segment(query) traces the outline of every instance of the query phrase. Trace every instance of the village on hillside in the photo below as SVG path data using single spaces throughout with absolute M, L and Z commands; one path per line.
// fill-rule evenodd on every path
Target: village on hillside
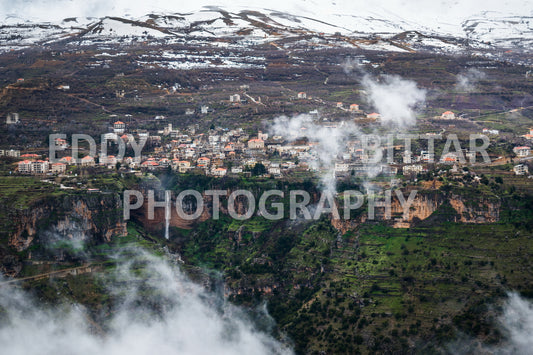
M 459 151 L 451 151 L 439 156 L 422 146 L 409 151 L 402 140 L 382 145 L 383 150 L 394 151 L 394 159 L 378 164 L 372 161 L 373 152 L 363 146 L 360 137 L 354 136 L 346 141 L 342 151 L 329 164 L 323 165 L 316 149 L 320 143 L 306 137 L 305 126 L 301 130 L 301 136 L 290 141 L 281 135 L 273 135 L 260 130 L 251 133 L 250 129 L 217 127 L 213 125 L 207 130 L 201 132 L 198 125 L 191 125 L 183 129 L 175 129 L 171 123 L 165 124 L 163 129 L 150 130 L 127 124 L 113 113 L 108 131 L 100 138 L 108 142 L 109 154 L 100 151 L 96 156 L 91 156 L 84 145 L 80 144 L 80 157 L 72 157 L 70 140 L 56 137 L 52 143 L 55 157 L 49 157 L 47 153 L 41 154 L 25 152 L 21 149 L 0 150 L 0 156 L 9 156 L 18 160 L 13 167 L 11 174 L 50 176 L 70 176 L 76 168 L 108 169 L 140 175 L 151 172 L 167 169 L 180 173 L 192 172 L 217 177 L 236 175 L 253 176 L 288 177 L 300 174 L 321 172 L 334 170 L 335 178 L 340 179 L 349 176 L 361 177 L 382 176 L 393 178 L 400 176 L 416 181 L 417 176 L 433 169 L 440 170 L 437 166 L 450 166 L 452 172 L 465 174 L 467 170 L 459 170 L 469 162 L 475 161 L 482 164 L 480 157 L 470 151 L 467 144 Z M 512 163 L 512 172 L 517 175 L 529 175 L 528 163 L 531 153 L 530 147 L 526 144 L 514 146 L 509 156 L 491 155 L 491 164 L 503 164 Z M 340 101 L 333 105 L 348 116 L 351 122 L 377 125 L 381 118 L 379 113 L 362 111 L 357 103 L 346 106 Z M 342 128 L 344 121 L 337 121 L 319 117 L 317 109 L 308 113 L 319 127 L 330 129 Z M 447 122 L 462 120 L 449 110 L 432 119 Z M 477 133 L 488 137 L 493 141 L 501 136 L 498 130 L 486 128 Z M 20 121 L 17 113 L 9 113 L 6 119 L 6 125 L 19 125 Z M 243 100 L 239 94 L 233 94 L 228 98 L 231 105 L 240 105 Z M 533 128 L 521 137 L 515 137 L 518 141 L 527 142 L 533 140 Z M 127 152 L 122 159 L 117 152 L 118 139 L 124 143 Z M 138 146 L 143 143 L 141 156 L 135 156 L 132 145 Z M 198 111 L 204 115 L 213 111 L 206 105 L 202 105 Z M 305 92 L 298 92 L 296 100 L 309 99 Z M 437 136 L 440 132 L 427 132 L 426 139 Z M 155 116 L 154 121 L 166 120 L 164 116 Z M 195 114 L 195 110 L 191 108 L 185 114 L 190 115 Z

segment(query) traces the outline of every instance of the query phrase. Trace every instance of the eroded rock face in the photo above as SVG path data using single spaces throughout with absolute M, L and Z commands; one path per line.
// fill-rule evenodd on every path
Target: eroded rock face
M 428 223 L 434 220 L 468 223 L 492 223 L 498 221 L 501 204 L 498 199 L 491 199 L 481 196 L 467 196 L 451 193 L 444 193 L 438 190 L 425 190 L 417 192 L 413 202 L 406 212 L 394 192 L 391 200 L 390 209 L 386 209 L 384 201 L 377 202 L 374 212 L 374 221 L 385 221 L 395 228 L 408 228 L 426 219 Z M 199 218 L 192 220 L 183 219 L 177 213 L 175 207 L 175 196 L 172 196 L 171 214 L 169 225 L 183 229 L 192 229 L 197 224 L 212 218 L 212 197 L 203 195 L 204 205 L 203 211 Z M 154 232 L 163 230 L 165 223 L 165 208 L 154 208 L 154 219 L 148 219 L 148 204 L 145 203 L 141 208 L 132 211 L 132 216 L 148 230 Z M 366 206 L 362 207 L 355 217 L 347 220 L 343 218 L 343 206 L 337 206 L 341 219 L 330 218 L 333 226 L 343 234 L 357 229 L 360 224 L 369 220 L 369 214 Z M 244 214 L 247 206 L 239 198 L 235 202 L 235 209 L 237 213 Z M 219 214 L 224 215 L 228 214 L 225 204 L 221 202 Z M 311 204 L 317 203 L 320 197 L 312 193 L 311 198 Z M 185 207 L 187 213 L 195 212 L 195 206 Z M 405 198 L 409 195 L 409 191 L 403 191 Z M 225 195 L 229 195 L 232 191 L 228 189 Z
M 69 195 L 40 201 L 30 208 L 15 213 L 16 227 L 9 239 L 9 245 L 20 251 L 26 250 L 37 238 L 44 241 L 62 239 L 73 242 L 83 242 L 93 238 L 97 238 L 103 241 L 110 241 L 113 236 L 121 236 L 126 235 L 127 230 L 122 214 L 122 203 L 119 195 L 111 194 L 107 195 L 97 194 L 93 195 Z
M 477 197 L 467 197 L 456 194 L 443 194 L 438 191 L 431 191 L 417 194 L 406 215 L 398 199 L 393 197 L 391 201 L 390 214 L 390 219 L 387 218 L 385 207 L 378 205 L 375 211 L 375 220 L 380 221 L 389 221 L 392 226 L 396 228 L 408 228 L 421 221 L 427 220 L 431 218 L 440 219 L 444 218 L 446 221 L 468 223 L 493 223 L 499 221 L 501 204 L 499 200 L 485 198 L 481 196 Z M 346 220 L 342 219 L 338 220 L 332 219 L 332 225 L 343 234 L 349 231 L 356 230 L 359 225 L 368 220 L 368 214 L 366 210 L 354 219 Z M 452 209 L 440 212 L 439 210 L 446 206 Z

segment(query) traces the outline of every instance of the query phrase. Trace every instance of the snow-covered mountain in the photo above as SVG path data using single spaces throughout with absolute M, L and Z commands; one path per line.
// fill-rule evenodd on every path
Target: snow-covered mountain
M 36 45 L 40 46 L 58 43 L 81 45 L 91 45 L 97 43 L 127 43 L 151 40 L 172 43 L 196 41 L 217 41 L 227 39 L 219 43 L 246 44 L 274 43 L 286 49 L 296 46 L 350 46 L 368 49 L 391 51 L 414 51 L 427 50 L 449 53 L 465 51 L 480 51 L 480 55 L 488 51 L 530 53 L 533 46 L 533 16 L 505 16 L 492 12 L 482 12 L 455 25 L 448 24 L 441 32 L 441 22 L 432 27 L 400 18 L 395 14 L 384 11 L 380 14 L 365 12 L 355 15 L 347 13 L 314 13 L 307 9 L 300 14 L 264 9 L 250 9 L 207 6 L 197 11 L 178 13 L 153 13 L 141 16 L 109 16 L 101 18 L 87 17 L 75 17 L 52 22 L 37 22 L 12 15 L 6 16 L 0 29 L 0 51 L 16 50 Z

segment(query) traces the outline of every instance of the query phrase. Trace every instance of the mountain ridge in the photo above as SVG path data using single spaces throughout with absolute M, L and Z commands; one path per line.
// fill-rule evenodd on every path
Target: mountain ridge
M 243 46 L 285 42 L 278 47 L 289 50 L 297 46 L 351 46 L 364 49 L 396 52 L 428 51 L 447 54 L 464 53 L 488 57 L 508 57 L 511 52 L 521 57 L 517 62 L 530 65 L 527 55 L 533 46 L 533 16 L 495 17 L 492 12 L 484 12 L 479 16 L 466 20 L 462 25 L 463 35 L 451 35 L 442 33 L 402 20 L 394 22 L 384 18 L 370 17 L 357 17 L 346 13 L 340 22 L 331 22 L 328 16 L 317 18 L 273 10 L 242 9 L 238 12 L 216 6 L 209 6 L 195 12 L 173 13 L 152 13 L 139 17 L 106 16 L 101 18 L 66 18 L 59 22 L 38 23 L 28 22 L 19 23 L 12 18 L 0 27 L 0 51 L 6 52 L 35 46 L 50 45 L 62 42 L 83 46 L 100 43 L 119 44 L 152 41 L 171 43 L 190 41 L 211 42 L 225 39 L 230 43 Z M 347 26 L 347 18 L 352 20 L 351 27 Z

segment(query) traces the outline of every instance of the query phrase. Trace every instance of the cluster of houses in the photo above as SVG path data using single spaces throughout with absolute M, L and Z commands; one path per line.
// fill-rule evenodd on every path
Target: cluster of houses
M 141 156 L 120 158 L 114 155 L 101 154 L 97 157 L 86 156 L 75 160 L 70 156 L 64 156 L 52 163 L 47 159 L 35 154 L 26 154 L 20 155 L 19 151 L 0 151 L 0 155 L 14 156 L 22 159 L 18 164 L 18 171 L 22 174 L 62 174 L 71 166 L 91 167 L 100 166 L 114 169 L 120 166 L 135 171 L 151 171 L 163 169 L 171 169 L 180 173 L 199 170 L 210 176 L 221 177 L 231 174 L 249 174 L 257 163 L 263 164 L 262 173 L 276 177 L 280 177 L 292 171 L 309 171 L 324 168 L 314 147 L 319 143 L 306 140 L 287 142 L 280 136 L 272 136 L 260 131 L 254 135 L 247 134 L 242 128 L 233 129 L 217 128 L 204 133 L 199 133 L 196 126 L 192 126 L 185 130 L 174 129 L 170 123 L 153 135 L 145 130 L 136 130 L 129 132 L 127 125 L 118 119 L 110 127 L 110 132 L 102 136 L 108 140 L 122 140 L 127 148 L 144 139 L 152 149 L 143 150 Z M 428 164 L 435 163 L 455 165 L 464 160 L 475 158 L 475 153 L 465 149 L 460 152 L 446 153 L 436 160 L 433 153 L 423 150 L 415 154 L 405 151 L 401 156 L 401 162 L 397 164 L 372 164 L 371 160 L 373 153 L 362 148 L 360 139 L 355 139 L 346 143 L 345 151 L 338 155 L 328 168 L 333 167 L 336 178 L 351 175 L 359 176 L 372 175 L 396 176 L 400 169 L 404 176 L 412 176 L 427 171 Z M 530 147 L 520 146 L 512 149 L 519 158 L 531 155 Z M 65 139 L 55 138 L 56 151 L 67 150 L 69 146 Z M 527 166 L 523 166 L 515 169 L 516 174 L 527 174 Z M 484 134 L 499 134 L 496 130 L 483 129 Z M 349 110 L 359 110 L 358 105 L 352 104 Z M 308 97 L 302 91 L 297 97 Z M 450 111 L 443 114 L 449 117 L 454 114 Z M 233 97 L 237 102 L 240 97 Z
M 282 164 L 271 161 L 268 157 L 274 146 L 279 146 L 282 142 L 281 136 L 270 139 L 267 133 L 260 132 L 255 136 L 251 137 L 240 128 L 232 130 L 222 129 L 210 130 L 208 134 L 201 133 L 196 134 L 194 129 L 189 129 L 187 133 L 172 129 L 170 124 L 164 130 L 158 132 L 171 137 L 170 141 L 154 149 L 154 153 L 139 164 L 131 158 L 124 160 L 125 165 L 134 168 L 139 167 L 144 170 L 153 170 L 170 168 L 181 173 L 196 169 L 202 170 L 206 175 L 220 177 L 230 174 L 238 174 L 245 173 L 258 163 L 264 164 L 267 173 L 276 176 L 281 176 L 282 168 L 292 168 L 295 164 Z
M 32 154 L 25 154 L 20 156 L 25 159 L 17 163 L 19 173 L 24 174 L 29 174 L 38 175 L 51 173 L 52 174 L 62 174 L 66 172 L 68 166 L 71 165 L 86 167 L 95 166 L 95 158 L 88 156 L 84 157 L 75 161 L 70 157 L 61 158 L 58 162 L 52 163 L 47 158 L 41 159 L 40 155 Z
M 33 174 L 38 175 L 50 173 L 55 174 L 63 174 L 66 170 L 66 164 L 62 163 L 56 163 L 50 164 L 48 160 L 26 160 L 28 159 L 18 162 L 18 169 L 19 173 L 24 174 Z
M 210 130 L 206 133 L 197 133 L 195 129 L 190 128 L 184 132 L 173 129 L 170 123 L 157 133 L 163 136 L 170 136 L 170 140 L 164 139 L 165 143 L 160 145 L 161 136 L 146 136 L 158 145 L 153 154 L 138 161 L 132 158 L 125 158 L 121 163 L 134 169 L 153 170 L 170 168 L 181 173 L 200 168 L 207 175 L 220 177 L 229 174 L 241 174 L 251 170 L 255 164 L 260 163 L 264 166 L 267 174 L 278 177 L 292 170 L 320 170 L 318 153 L 312 148 L 319 143 L 306 141 L 287 142 L 280 136 L 270 136 L 266 133 L 260 131 L 252 137 L 241 128 L 231 130 L 219 128 Z M 334 165 L 335 176 L 340 177 L 348 175 L 367 175 L 372 168 L 372 175 L 395 176 L 400 168 L 405 176 L 425 172 L 429 163 L 437 163 L 454 165 L 460 163 L 462 159 L 469 160 L 475 157 L 475 153 L 465 149 L 460 152 L 451 152 L 443 155 L 436 161 L 433 153 L 423 150 L 416 154 L 404 152 L 401 164 L 370 164 L 371 152 L 362 149 L 360 140 L 347 141 L 346 151 L 336 158 Z M 100 158 L 99 164 L 112 167 L 118 162 L 114 156 Z M 114 126 L 115 133 L 122 133 L 125 128 L 119 120 Z M 518 149 L 520 156 L 527 156 L 531 152 Z M 128 142 L 132 135 L 125 134 L 121 138 Z M 137 132 L 138 137 L 147 132 Z M 495 135 L 499 132 L 483 132 Z

